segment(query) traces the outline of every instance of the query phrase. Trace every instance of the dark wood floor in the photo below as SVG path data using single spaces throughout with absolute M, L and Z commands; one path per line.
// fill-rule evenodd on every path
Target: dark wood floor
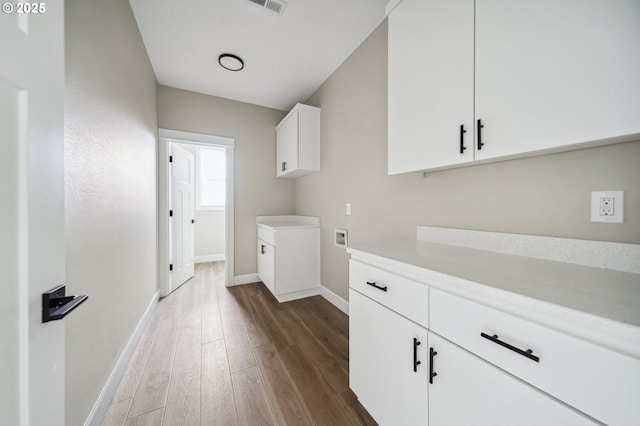
M 224 262 L 196 264 L 195 276 L 172 294 L 159 302 L 118 389 L 104 421 L 104 425 L 300 425 L 367 425 L 375 423 L 358 402 L 348 386 L 348 317 L 320 296 L 279 304 L 261 283 L 224 288 Z

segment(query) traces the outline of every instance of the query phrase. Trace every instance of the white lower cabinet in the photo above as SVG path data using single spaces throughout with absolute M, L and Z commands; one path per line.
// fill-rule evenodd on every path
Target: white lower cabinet
M 512 317 L 476 302 L 471 302 L 393 272 L 351 258 L 350 265 L 349 314 L 350 386 L 362 405 L 380 425 L 478 426 L 583 425 L 600 424 L 595 419 L 613 425 L 635 424 L 637 409 L 632 399 L 637 397 L 639 366 L 638 361 L 598 346 L 543 327 L 533 322 Z M 606 369 L 594 374 L 593 365 L 607 365 Z M 610 395 L 616 395 L 620 401 L 613 401 Z
M 354 290 L 350 289 L 349 295 L 350 357 L 350 386 L 362 404 L 380 425 L 426 425 L 428 420 L 427 397 L 428 349 L 427 330 Z
M 525 426 L 564 425 L 562 426 L 596 424 L 577 412 L 474 355 L 429 331 L 429 347 L 434 349 L 433 364 L 433 383 L 429 387 L 429 426 L 465 426 L 472 425 L 483 426 L 512 425 Z
M 257 237 L 257 272 L 258 276 L 279 302 L 284 302 L 320 294 L 320 232 L 319 221 L 314 218 L 298 216 L 260 216 L 258 220 Z

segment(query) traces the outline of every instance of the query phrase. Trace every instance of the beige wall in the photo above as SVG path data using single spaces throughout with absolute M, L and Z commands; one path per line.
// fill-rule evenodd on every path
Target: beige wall
M 293 183 L 289 180 L 277 179 L 275 175 L 275 125 L 285 116 L 286 112 L 164 86 L 158 86 L 158 124 L 160 128 L 235 138 L 234 190 L 235 194 L 235 251 L 235 276 L 256 273 L 256 215 L 293 214 Z
M 194 231 L 194 254 L 196 257 L 201 256 L 224 255 L 225 251 L 225 210 L 195 210 L 195 217 L 196 221 Z
M 90 299 L 66 320 L 67 337 L 66 354 L 66 425 L 83 424 L 134 329 L 157 290 L 156 207 L 156 151 L 157 117 L 156 100 L 157 84 L 128 1 L 124 0 L 98 1 L 68 0 L 65 7 L 66 65 L 65 129 L 66 264 L 68 293 L 88 294 Z
M 416 225 L 425 225 L 621 242 L 640 243 L 640 142 L 629 143 L 430 173 L 426 177 L 406 176 L 386 176 L 387 150 L 387 26 L 385 21 L 317 91 L 306 103 L 322 108 L 321 171 L 295 180 L 295 214 L 320 216 L 322 225 L 322 280 L 324 285 L 342 297 L 348 299 L 348 254 L 333 245 L 333 228 L 348 228 L 350 242 L 396 238 L 415 238 Z M 589 214 L 590 192 L 596 190 L 625 190 L 625 224 L 591 223 Z M 352 203 L 352 216 L 345 216 L 345 202 Z

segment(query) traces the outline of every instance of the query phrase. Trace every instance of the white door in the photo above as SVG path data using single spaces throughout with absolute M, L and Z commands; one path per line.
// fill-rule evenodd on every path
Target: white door
M 194 154 L 175 144 L 171 144 L 171 154 L 172 160 L 170 170 L 171 197 L 170 202 L 170 262 L 171 266 L 169 291 L 173 291 L 194 275 L 194 193 Z
M 63 146 L 64 52 L 63 1 L 40 3 L 46 9 L 37 14 L 16 14 L 16 2 L 5 3 L 0 18 L 0 257 L 2 272 L 0 306 L 0 423 L 8 425 L 64 425 L 65 341 L 64 320 L 42 323 L 42 293 L 64 282 L 64 179 Z

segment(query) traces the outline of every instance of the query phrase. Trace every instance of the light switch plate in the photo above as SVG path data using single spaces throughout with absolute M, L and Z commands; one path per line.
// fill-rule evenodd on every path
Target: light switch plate
M 591 193 L 591 222 L 618 223 L 623 223 L 624 199 L 624 191 L 595 191 Z

